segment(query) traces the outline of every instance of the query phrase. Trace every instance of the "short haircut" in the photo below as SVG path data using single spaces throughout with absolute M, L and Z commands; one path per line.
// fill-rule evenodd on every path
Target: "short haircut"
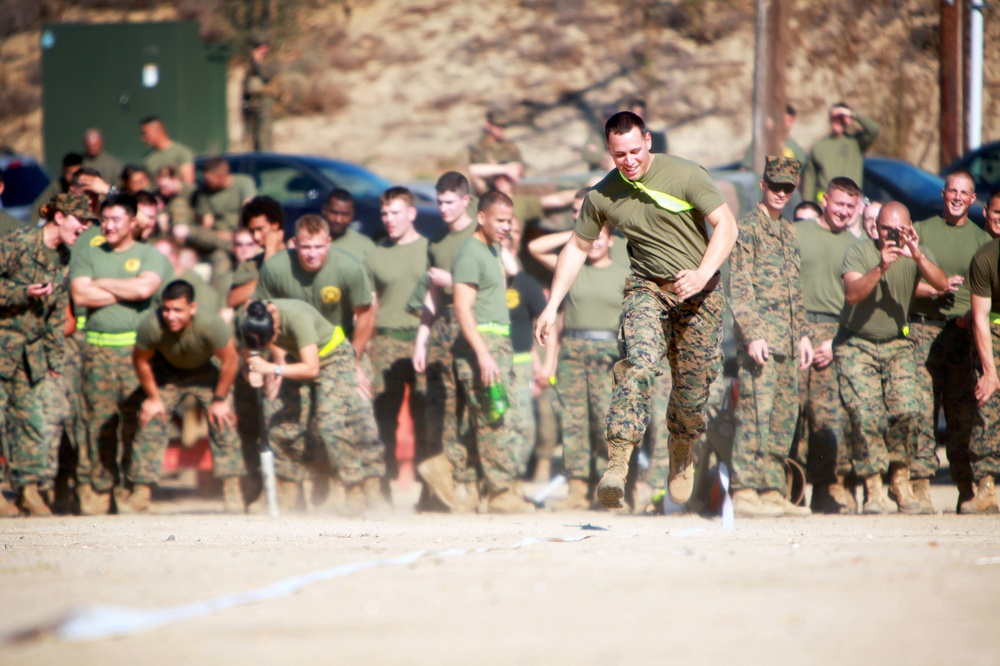
M 840 176 L 832 179 L 829 184 L 826 191 L 829 193 L 835 190 L 839 190 L 844 192 L 850 196 L 859 197 L 862 195 L 862 190 L 852 179 Z
M 259 195 L 253 198 L 244 205 L 241 210 L 241 223 L 244 227 L 248 226 L 251 219 L 262 215 L 272 224 L 277 224 L 283 227 L 285 220 L 284 210 L 276 200 L 268 196 Z
M 804 201 L 795 206 L 793 213 L 793 219 L 797 218 L 800 211 L 805 210 L 811 210 L 819 217 L 821 217 L 823 213 L 822 208 L 816 202 L 810 201 Z
M 394 186 L 384 191 L 380 197 L 380 205 L 385 206 L 396 200 L 402 200 L 406 206 L 411 208 L 415 207 L 415 198 L 413 194 L 408 188 L 400 186 Z
M 202 169 L 203 173 L 226 171 L 228 172 L 229 168 L 228 162 L 223 158 L 219 156 L 214 156 L 207 159 L 203 162 Z
M 1000 198 L 1000 188 L 993 190 L 990 194 L 987 199 L 987 204 L 988 204 L 997 198 Z
M 78 153 L 72 152 L 64 155 L 62 159 L 62 167 L 64 168 L 75 166 L 83 165 L 83 156 Z
M 161 297 L 162 301 L 181 299 L 186 300 L 189 304 L 194 302 L 195 298 L 195 291 L 193 286 L 189 282 L 179 279 L 171 282 L 164 288 Z
M 149 115 L 145 117 L 140 120 L 140 126 L 150 124 L 155 122 L 162 123 L 161 119 L 157 115 Z
M 491 208 L 496 205 L 502 205 L 513 208 L 513 203 L 509 196 L 504 193 L 497 190 L 491 190 L 483 195 L 479 200 L 477 208 L 477 212 L 483 212 Z
M 945 188 L 949 180 L 956 177 L 964 177 L 972 184 L 973 194 L 975 193 L 976 182 L 972 175 L 968 171 L 964 170 L 957 170 L 945 176 Z
M 785 107 L 785 113 L 794 117 L 797 116 L 797 111 L 795 107 L 791 103 L 787 103 Z
M 132 175 L 137 172 L 142 172 L 149 176 L 149 174 L 143 166 L 136 164 L 131 164 L 131 163 L 124 166 L 120 174 L 120 178 L 123 182 L 127 182 Z
M 307 214 L 298 218 L 295 223 L 295 234 L 304 233 L 312 235 L 323 232 L 330 233 L 330 227 L 326 220 L 320 216 L 315 214 Z
M 82 167 L 73 174 L 70 180 L 71 186 L 79 186 L 82 176 L 101 177 L 100 173 L 95 169 L 91 167 Z
M 158 206 L 158 202 L 155 196 L 150 192 L 143 190 L 134 194 L 136 200 L 137 206 L 150 206 L 148 205 Z
M 612 133 L 622 135 L 629 133 L 633 128 L 638 127 L 641 134 L 645 135 L 646 129 L 644 122 L 639 116 L 629 111 L 621 111 L 611 116 L 605 124 L 605 139 L 608 140 Z
M 137 205 L 136 198 L 130 194 L 121 192 L 110 195 L 101 202 L 100 207 L 101 212 L 110 207 L 121 207 L 126 211 L 130 218 L 135 216 L 137 212 Z
M 259 351 L 268 346 L 274 337 L 275 329 L 273 317 L 262 300 L 248 302 L 239 329 L 240 335 L 246 348 L 251 351 Z
M 448 171 L 441 176 L 437 181 L 435 185 L 435 189 L 438 194 L 442 194 L 446 192 L 454 192 L 460 196 L 464 196 L 470 194 L 470 189 L 468 179 L 461 173 L 454 171 Z
M 328 193 L 324 201 L 324 206 L 329 206 L 332 201 L 335 200 L 352 203 L 352 205 L 354 201 L 353 197 L 349 191 L 343 188 L 335 188 Z
M 172 165 L 163 165 L 158 169 L 156 173 L 156 177 L 177 178 L 178 176 L 178 172 L 176 168 Z

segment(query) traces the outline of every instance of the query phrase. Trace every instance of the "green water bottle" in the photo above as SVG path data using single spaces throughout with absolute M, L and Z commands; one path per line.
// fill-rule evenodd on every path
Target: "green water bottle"
M 486 387 L 483 393 L 483 405 L 482 403 L 484 417 L 488 423 L 495 423 L 503 418 L 504 415 L 509 408 L 510 404 L 505 386 L 502 382 L 498 382 Z

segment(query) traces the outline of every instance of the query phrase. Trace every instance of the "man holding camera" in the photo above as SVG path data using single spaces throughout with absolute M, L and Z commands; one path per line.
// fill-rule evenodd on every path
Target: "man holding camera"
M 936 290 L 945 291 L 948 287 L 948 278 L 922 245 L 913 229 L 908 209 L 898 201 L 883 205 L 878 220 L 879 239 L 874 243 L 866 237 L 853 244 L 845 255 L 842 275 L 845 291 L 845 302 L 840 318 L 840 329 L 833 345 L 834 360 L 838 368 L 841 398 L 851 422 L 854 469 L 865 481 L 866 499 L 863 509 L 864 514 L 881 514 L 889 512 L 883 493 L 882 474 L 890 471 L 890 492 L 901 513 L 920 513 L 920 504 L 913 494 L 910 482 L 910 469 L 916 449 L 922 400 L 913 388 L 918 382 L 907 318 L 910 303 L 921 278 Z
M 846 177 L 861 185 L 863 184 L 863 155 L 876 139 L 880 130 L 879 125 L 866 116 L 855 112 L 843 102 L 839 102 L 830 108 L 829 120 L 831 129 L 830 135 L 820 140 L 812 147 L 803 175 L 802 195 L 805 201 L 820 201 L 832 179 L 839 176 Z

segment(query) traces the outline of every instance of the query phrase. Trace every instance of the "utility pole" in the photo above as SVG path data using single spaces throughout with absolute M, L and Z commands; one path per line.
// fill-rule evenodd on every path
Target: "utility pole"
M 763 173 L 765 156 L 781 154 L 785 137 L 784 133 L 785 87 L 787 19 L 787 0 L 756 0 L 754 84 L 753 93 L 753 126 L 752 141 L 754 149 L 753 166 L 755 173 Z
M 940 62 L 940 167 L 944 168 L 962 154 L 964 143 L 963 129 L 964 125 L 964 70 L 963 9 L 960 0 L 941 0 L 940 11 L 940 28 L 941 34 L 939 58 Z

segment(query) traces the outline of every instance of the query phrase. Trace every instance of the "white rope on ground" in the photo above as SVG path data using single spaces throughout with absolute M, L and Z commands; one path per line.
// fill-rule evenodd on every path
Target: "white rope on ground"
M 416 551 L 392 558 L 345 564 L 277 582 L 259 589 L 162 609 L 142 609 L 119 606 L 95 605 L 82 607 L 54 622 L 0 635 L 0 644 L 18 642 L 42 637 L 50 633 L 63 640 L 74 641 L 96 640 L 131 635 L 184 621 L 202 617 L 243 605 L 290 596 L 302 589 L 316 583 L 350 575 L 371 569 L 412 564 L 429 557 L 449 557 L 500 551 L 516 550 L 538 543 L 562 543 L 579 542 L 593 535 L 574 537 L 526 538 L 510 546 L 494 546 L 459 549 L 425 550 Z

